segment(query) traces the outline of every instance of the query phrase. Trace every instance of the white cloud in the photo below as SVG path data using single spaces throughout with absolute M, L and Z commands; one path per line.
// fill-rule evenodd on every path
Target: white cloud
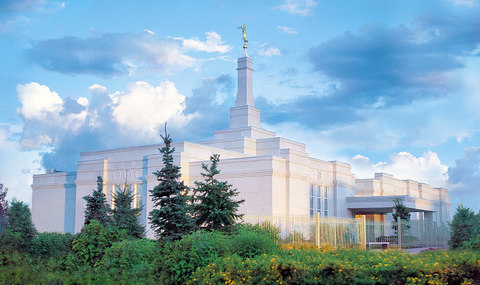
M 456 5 L 473 6 L 477 3 L 476 2 L 475 0 L 447 0 L 447 1 L 455 4 Z
M 224 44 L 222 40 L 220 35 L 213 31 L 211 32 L 205 32 L 206 38 L 204 42 L 199 40 L 198 38 L 186 39 L 182 37 L 177 37 L 173 39 L 182 40 L 183 47 L 190 49 L 201 51 L 210 52 L 217 52 L 224 53 L 228 52 L 233 48 L 229 45 Z
M 291 34 L 298 34 L 298 33 L 295 28 L 291 27 L 283 26 L 277 26 L 277 29 L 284 33 Z
M 283 11 L 285 11 L 291 14 L 305 15 L 309 15 L 312 11 L 312 9 L 318 4 L 313 0 L 285 0 L 283 4 L 277 7 L 279 9 Z
M 185 96 L 180 95 L 172 82 L 167 81 L 155 87 L 145 82 L 137 82 L 128 86 L 126 92 L 118 94 L 118 103 L 113 109 L 113 116 L 118 123 L 131 131 L 134 131 L 147 137 L 156 137 L 158 134 L 157 130 L 163 126 L 164 122 L 172 120 L 180 124 L 186 123 L 189 120 L 182 113 L 185 108 Z
M 151 35 L 155 35 L 156 34 L 152 31 L 147 29 L 144 29 L 144 31 Z
M 24 118 L 29 119 L 45 119 L 48 113 L 59 113 L 63 108 L 62 106 L 63 102 L 59 95 L 55 92 L 50 90 L 47 86 L 38 84 L 37 82 L 33 82 L 23 85 L 17 85 L 17 95 L 22 107 L 17 110 Z
M 371 178 L 377 172 L 381 172 L 390 174 L 399 179 L 408 179 L 423 183 L 427 183 L 434 187 L 445 187 L 448 179 L 448 167 L 441 162 L 436 152 L 428 151 L 418 158 L 408 152 L 404 152 L 394 153 L 389 156 L 389 161 L 383 162 L 373 163 L 369 158 L 362 155 L 357 155 L 352 158 L 352 171 L 356 176 L 358 178 Z
M 260 49 L 258 53 L 260 56 L 269 57 L 279 55 L 281 55 L 280 51 L 278 48 L 266 45 L 267 44 L 263 44 L 261 49 Z
M 107 88 L 96 83 L 92 85 L 88 88 L 90 92 L 95 93 L 103 93 L 107 92 Z

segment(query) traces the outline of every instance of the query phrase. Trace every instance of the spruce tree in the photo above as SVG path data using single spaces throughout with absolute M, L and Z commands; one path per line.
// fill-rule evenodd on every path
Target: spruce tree
M 110 209 L 107 203 L 105 194 L 103 192 L 103 180 L 101 176 L 97 176 L 97 189 L 93 191 L 91 195 L 84 196 L 83 198 L 86 202 L 85 215 L 85 220 L 84 225 L 90 224 L 90 220 L 94 219 L 98 220 L 101 224 L 105 225 L 110 224 L 111 220 L 109 216 Z
M 235 224 L 236 220 L 241 218 L 244 216 L 237 213 L 240 204 L 244 202 L 244 200 L 235 200 L 234 197 L 238 196 L 238 191 L 231 187 L 233 186 L 226 181 L 218 181 L 216 177 L 220 172 L 217 167 L 220 155 L 214 153 L 210 158 L 211 163 L 210 167 L 203 163 L 202 164 L 202 168 L 205 172 L 200 174 L 204 177 L 204 182 L 195 181 L 194 196 L 194 212 L 197 226 L 210 230 L 216 230 L 229 227 Z
M 165 136 L 161 136 L 165 146 L 159 149 L 162 154 L 164 167 L 160 170 L 153 173 L 156 176 L 159 183 L 154 189 L 150 191 L 154 205 L 154 209 L 149 214 L 152 229 L 156 232 L 157 237 L 168 240 L 178 240 L 184 235 L 190 233 L 194 228 L 194 221 L 191 214 L 191 210 L 188 201 L 188 187 L 184 185 L 183 181 L 179 181 L 180 175 L 180 167 L 173 164 L 173 155 L 175 148 L 171 147 L 172 141 L 171 136 L 167 133 L 165 125 Z
M 4 188 L 3 184 L 0 184 L 0 234 L 2 233 L 5 227 L 7 222 L 7 218 L 8 202 L 6 199 L 7 191 L 8 193 L 8 188 Z
M 479 216 L 475 214 L 473 210 L 460 204 L 457 207 L 454 215 L 452 220 L 450 224 L 451 233 L 451 237 L 449 241 L 449 246 L 453 249 L 461 247 L 464 242 L 469 240 L 480 235 L 480 231 Z
M 132 208 L 132 204 L 134 200 L 134 195 L 129 184 L 124 184 L 122 189 L 117 185 L 117 190 L 114 194 L 114 208 L 112 211 L 112 216 L 113 224 L 120 230 L 124 229 L 128 235 L 137 238 L 144 238 L 145 227 L 141 225 L 138 218 L 142 211 L 142 207 L 138 208 Z
M 27 204 L 21 201 L 13 200 L 10 205 L 8 213 L 8 217 L 6 229 L 2 236 L 0 243 L 3 247 L 24 252 L 28 252 L 30 250 L 33 240 L 37 233 L 32 221 L 31 211 Z

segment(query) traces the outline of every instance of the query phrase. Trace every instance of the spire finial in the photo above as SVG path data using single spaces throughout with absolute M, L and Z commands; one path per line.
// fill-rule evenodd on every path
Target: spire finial
M 237 28 L 238 29 L 242 29 L 243 39 L 244 43 L 243 48 L 246 52 L 247 47 L 248 39 L 247 41 L 246 30 L 246 26 L 244 23 L 244 25 Z

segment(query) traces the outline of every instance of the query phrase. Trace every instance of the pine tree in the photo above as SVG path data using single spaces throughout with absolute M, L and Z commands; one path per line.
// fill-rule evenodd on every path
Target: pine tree
M 408 211 L 407 207 L 405 206 L 400 198 L 394 198 L 393 201 L 394 203 L 392 216 L 394 220 L 392 224 L 392 229 L 394 229 L 397 234 L 398 224 L 398 217 L 403 222 L 401 226 L 402 226 L 402 232 L 406 231 L 411 226 L 407 223 L 410 221 L 410 217 L 411 215 Z
M 124 184 L 122 189 L 117 185 L 117 190 L 114 194 L 115 207 L 112 211 L 112 216 L 113 224 L 120 230 L 124 229 L 128 235 L 137 238 L 143 238 L 145 231 L 145 226 L 141 225 L 138 218 L 142 211 L 142 207 L 138 208 L 132 208 L 132 203 L 134 199 L 134 195 L 129 184 Z
M 238 191 L 232 188 L 232 185 L 225 181 L 217 181 L 216 176 L 221 172 L 217 168 L 220 156 L 217 154 L 213 154 L 210 158 L 211 163 L 210 167 L 202 163 L 202 169 L 206 172 L 201 174 L 205 180 L 204 182 L 195 181 L 194 196 L 194 210 L 197 226 L 199 226 L 209 230 L 217 230 L 223 228 L 227 228 L 235 224 L 236 220 L 241 218 L 244 216 L 237 213 L 240 204 L 244 202 L 244 200 L 235 200 L 234 197 L 238 196 Z
M 188 202 L 188 187 L 184 185 L 183 181 L 179 181 L 180 175 L 180 167 L 173 164 L 173 155 L 175 148 L 171 147 L 172 140 L 166 130 L 165 125 L 165 136 L 161 136 L 164 142 L 165 146 L 159 149 L 163 157 L 163 168 L 159 171 L 154 172 L 159 183 L 154 189 L 150 191 L 154 205 L 154 209 L 149 214 L 149 218 L 151 222 L 151 227 L 159 238 L 170 240 L 178 240 L 183 235 L 190 233 L 194 228 L 194 221 L 191 214 L 191 208 Z
M 9 208 L 8 215 L 7 226 L 5 231 L 0 242 L 0 244 L 8 248 L 24 252 L 28 252 L 30 250 L 33 240 L 37 233 L 32 221 L 31 211 L 27 204 L 21 201 L 13 200 Z
M 94 219 L 98 220 L 101 224 L 105 225 L 110 224 L 111 220 L 109 216 L 110 209 L 107 203 L 105 195 L 103 192 L 103 180 L 101 176 L 97 176 L 97 189 L 93 191 L 91 195 L 84 196 L 83 198 L 86 202 L 85 216 L 85 220 L 84 225 L 90 224 L 90 220 Z
M 467 241 L 479 235 L 480 231 L 479 216 L 475 214 L 473 210 L 460 204 L 456 209 L 455 213 L 452 220 L 450 224 L 451 233 L 451 237 L 449 241 L 449 246 L 454 249 L 462 246 L 463 242 Z

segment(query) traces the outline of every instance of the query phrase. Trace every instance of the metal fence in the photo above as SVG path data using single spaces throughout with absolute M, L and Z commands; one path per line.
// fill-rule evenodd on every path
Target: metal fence
M 448 241 L 450 234 L 448 224 L 440 224 L 426 220 L 413 220 L 408 222 L 402 221 L 398 222 L 366 221 L 364 215 L 360 218 L 344 218 L 322 217 L 318 215 L 314 217 L 296 216 L 298 217 L 285 217 L 245 215 L 243 219 L 244 223 L 261 225 L 259 227 L 268 227 L 279 234 L 282 243 L 298 246 L 345 248 L 358 248 L 362 249 L 378 247 L 386 248 L 388 247 L 403 248 L 426 247 L 447 247 Z
M 368 221 L 366 222 L 367 244 L 372 244 L 379 243 L 388 244 L 389 248 L 393 246 L 403 248 L 430 247 L 436 247 L 447 248 L 450 235 L 448 224 L 434 222 L 427 220 L 412 220 L 407 222 L 405 221 L 399 220 L 395 222 L 374 222 Z
M 341 218 L 321 217 L 318 215 L 314 217 L 297 216 L 289 217 L 259 216 L 247 215 L 243 219 L 244 223 L 257 224 L 263 227 L 269 227 L 273 230 L 278 232 L 282 243 L 297 246 L 315 246 L 319 248 L 324 247 L 345 248 L 365 248 L 366 244 L 365 219 Z

